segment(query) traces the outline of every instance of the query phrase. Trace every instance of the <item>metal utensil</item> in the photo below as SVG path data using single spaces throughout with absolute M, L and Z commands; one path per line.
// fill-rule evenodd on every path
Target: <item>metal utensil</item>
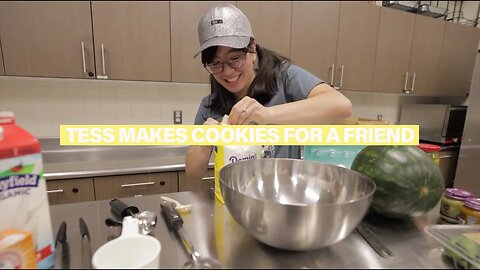
M 139 220 L 139 232 L 145 235 L 149 235 L 156 225 L 157 221 L 157 216 L 155 212 L 149 211 L 144 211 L 140 213 L 133 215 L 132 218 L 135 218 Z M 122 222 L 115 220 L 111 218 L 107 218 L 106 220 L 105 218 L 105 224 L 109 227 L 118 227 L 122 226 Z
M 149 211 L 144 211 L 142 212 L 133 216 L 133 217 L 138 219 L 139 221 L 139 232 L 145 235 L 148 235 L 153 230 L 156 225 L 157 221 L 157 216 L 155 212 Z
M 105 218 L 105 224 L 109 227 L 118 227 L 122 226 L 122 222 L 115 220 L 111 218 L 107 218 L 106 220 Z
M 55 244 L 56 256 L 56 261 L 55 266 L 56 264 L 57 269 L 66 269 L 70 268 L 70 261 L 69 246 L 67 241 L 66 230 L 66 222 L 62 221 L 57 232 Z
M 115 199 L 110 200 L 111 211 L 121 218 L 123 218 L 127 216 L 131 216 L 139 220 L 139 232 L 145 235 L 149 235 L 154 228 L 157 222 L 157 217 L 155 212 L 149 211 L 144 211 L 139 213 L 138 207 L 126 204 L 126 203 L 120 200 L 115 198 Z M 121 226 L 122 222 L 109 218 L 108 217 L 105 221 L 107 226 Z
M 166 201 L 162 199 L 160 204 L 163 216 L 168 227 L 171 231 L 175 231 L 184 249 L 189 257 L 189 259 L 183 266 L 183 268 L 194 269 L 208 269 L 223 268 L 220 262 L 210 257 L 201 257 L 199 253 L 195 250 L 192 243 L 187 236 L 186 232 L 183 228 L 183 220 L 171 202 Z
M 387 248 L 378 240 L 370 229 L 366 226 L 362 224 L 360 224 L 356 229 L 360 234 L 375 251 L 381 256 L 385 258 L 393 257 L 393 253 Z
M 90 244 L 90 237 L 88 228 L 83 218 L 81 217 L 80 216 L 79 221 L 80 233 L 82 238 L 81 241 L 81 248 L 82 268 L 91 269 L 92 269 L 91 259 L 92 255 L 92 252 Z
M 130 206 L 118 199 L 114 198 L 115 199 L 110 200 L 110 203 L 111 209 L 114 213 L 122 218 L 126 217 L 127 216 L 132 216 L 139 213 L 139 209 L 135 206 Z

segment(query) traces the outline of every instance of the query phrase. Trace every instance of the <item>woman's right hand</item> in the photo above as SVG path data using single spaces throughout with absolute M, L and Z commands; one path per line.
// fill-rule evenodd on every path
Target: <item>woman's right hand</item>
M 218 125 L 221 123 L 216 120 L 212 118 L 208 118 L 203 124 L 204 125 Z

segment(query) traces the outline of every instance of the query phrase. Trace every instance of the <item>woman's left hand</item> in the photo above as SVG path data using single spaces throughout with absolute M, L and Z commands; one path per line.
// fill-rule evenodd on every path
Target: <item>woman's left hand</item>
M 266 119 L 268 119 L 269 111 L 268 107 L 265 107 L 257 101 L 251 97 L 245 96 L 233 106 L 231 111 L 229 115 L 228 121 L 230 125 L 244 125 L 252 123 L 259 124 L 266 124 Z

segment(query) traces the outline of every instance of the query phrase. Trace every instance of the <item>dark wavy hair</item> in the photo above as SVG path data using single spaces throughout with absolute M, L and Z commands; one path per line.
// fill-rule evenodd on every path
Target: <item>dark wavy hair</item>
M 258 69 L 256 69 L 256 75 L 252 83 L 249 88 L 247 95 L 252 98 L 256 99 L 262 105 L 266 104 L 277 92 L 277 79 L 280 73 L 284 71 L 290 64 L 290 60 L 286 57 L 282 56 L 275 52 L 265 48 L 261 47 L 257 43 L 256 47 L 256 51 L 258 59 Z M 236 102 L 235 96 L 214 79 L 213 75 L 210 75 L 210 81 L 212 97 L 210 104 L 207 107 L 216 112 L 222 115 L 229 114 L 233 106 Z M 209 63 L 212 63 L 217 51 L 218 46 L 213 46 L 202 51 L 202 63 L 205 65 Z M 245 52 L 253 52 L 250 49 L 253 44 L 254 40 L 252 37 L 247 47 L 237 50 Z

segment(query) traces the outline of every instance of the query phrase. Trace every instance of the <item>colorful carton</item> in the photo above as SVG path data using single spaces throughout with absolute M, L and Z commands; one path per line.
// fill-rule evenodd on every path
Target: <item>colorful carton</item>
M 11 229 L 16 230 L 23 230 L 31 233 L 35 247 L 37 268 L 50 268 L 54 267 L 55 261 L 54 246 L 51 223 L 48 199 L 46 189 L 40 144 L 37 139 L 25 130 L 16 125 L 12 114 L 0 113 L 0 212 L 3 216 L 0 220 L 0 231 Z

